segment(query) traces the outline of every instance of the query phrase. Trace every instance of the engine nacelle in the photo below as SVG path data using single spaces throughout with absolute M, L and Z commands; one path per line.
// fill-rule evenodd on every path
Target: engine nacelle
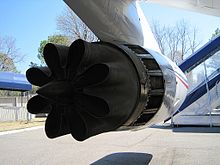
M 33 114 L 42 113 L 48 113 L 45 128 L 46 133 L 49 138 L 53 138 L 68 134 L 72 134 L 75 139 L 81 141 L 98 134 L 114 130 L 129 129 L 148 123 L 155 123 L 163 120 L 171 115 L 179 105 L 184 96 L 184 92 L 180 93 L 181 99 L 177 94 L 178 81 L 176 77 L 174 66 L 168 59 L 154 52 L 150 52 L 137 45 L 121 44 L 114 44 L 102 42 L 90 43 L 81 40 L 77 40 L 69 47 L 51 44 L 47 44 L 44 49 L 44 55 L 45 61 L 48 67 L 34 68 L 30 68 L 26 74 L 29 82 L 39 87 L 38 94 L 30 99 L 27 105 L 28 111 Z

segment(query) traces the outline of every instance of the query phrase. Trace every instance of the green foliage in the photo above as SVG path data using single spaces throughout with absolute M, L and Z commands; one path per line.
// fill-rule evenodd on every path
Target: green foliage
M 213 39 L 218 36 L 220 35 L 220 29 L 218 27 L 212 35 L 211 39 Z
M 36 91 L 40 88 L 37 86 L 32 85 L 32 91 L 31 89 L 30 94 L 36 94 Z
M 51 35 L 53 36 L 48 36 L 48 39 L 46 40 L 41 41 L 40 43 L 40 47 L 38 49 L 38 54 L 37 56 L 40 61 L 41 61 L 41 65 L 45 65 L 45 62 L 43 56 L 43 51 L 46 44 L 49 43 L 64 45 L 68 46 L 70 45 L 70 41 L 68 37 L 67 36 L 59 35 Z M 32 66 L 36 66 L 36 64 L 32 62 L 30 65 Z
M 0 91 L 0 95 L 1 97 L 14 96 L 21 96 L 21 92 L 17 91 L 1 90 Z
M 0 35 L 0 71 L 5 71 L 18 72 L 15 66 L 15 63 L 21 62 L 23 57 L 22 56 L 18 49 L 17 50 L 15 42 L 16 40 L 12 37 L 1 37 Z

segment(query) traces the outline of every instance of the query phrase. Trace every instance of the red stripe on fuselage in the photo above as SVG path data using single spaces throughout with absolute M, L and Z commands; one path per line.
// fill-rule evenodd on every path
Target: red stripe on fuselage
M 176 74 L 176 76 L 182 83 L 187 89 L 189 88 L 188 83 L 187 83 L 180 77 Z

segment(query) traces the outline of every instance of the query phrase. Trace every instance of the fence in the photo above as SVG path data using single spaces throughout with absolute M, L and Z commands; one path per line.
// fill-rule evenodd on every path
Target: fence
M 0 122 L 11 121 L 26 120 L 30 120 L 32 117 L 32 115 L 27 111 L 26 106 L 28 99 L 27 97 L 0 97 Z

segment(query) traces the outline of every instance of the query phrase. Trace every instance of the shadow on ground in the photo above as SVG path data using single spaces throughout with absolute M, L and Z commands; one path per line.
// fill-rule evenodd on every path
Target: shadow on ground
M 202 127 L 196 126 L 190 127 L 186 127 L 180 126 L 182 127 L 177 127 L 173 128 L 173 132 L 178 132 L 176 133 L 180 132 L 183 133 L 181 132 L 192 133 L 220 133 L 220 127 Z
M 187 126 L 176 126 L 172 127 L 171 125 L 166 124 L 162 125 L 164 124 L 160 124 L 158 125 L 154 125 L 149 128 L 164 129 L 169 129 L 176 133 L 185 133 L 183 132 L 188 133 L 220 133 L 220 128 L 219 126 L 214 127 L 204 126 L 189 126 L 191 125 Z
M 168 129 L 172 130 L 173 129 L 171 125 L 169 124 L 153 124 L 155 125 L 150 126 L 150 128 L 163 129 Z
M 149 164 L 153 156 L 151 154 L 143 153 L 127 152 L 124 152 L 120 153 L 114 153 L 106 156 L 100 159 L 93 163 L 91 164 L 94 165 L 132 165 L 136 164 L 141 165 L 145 165 Z

